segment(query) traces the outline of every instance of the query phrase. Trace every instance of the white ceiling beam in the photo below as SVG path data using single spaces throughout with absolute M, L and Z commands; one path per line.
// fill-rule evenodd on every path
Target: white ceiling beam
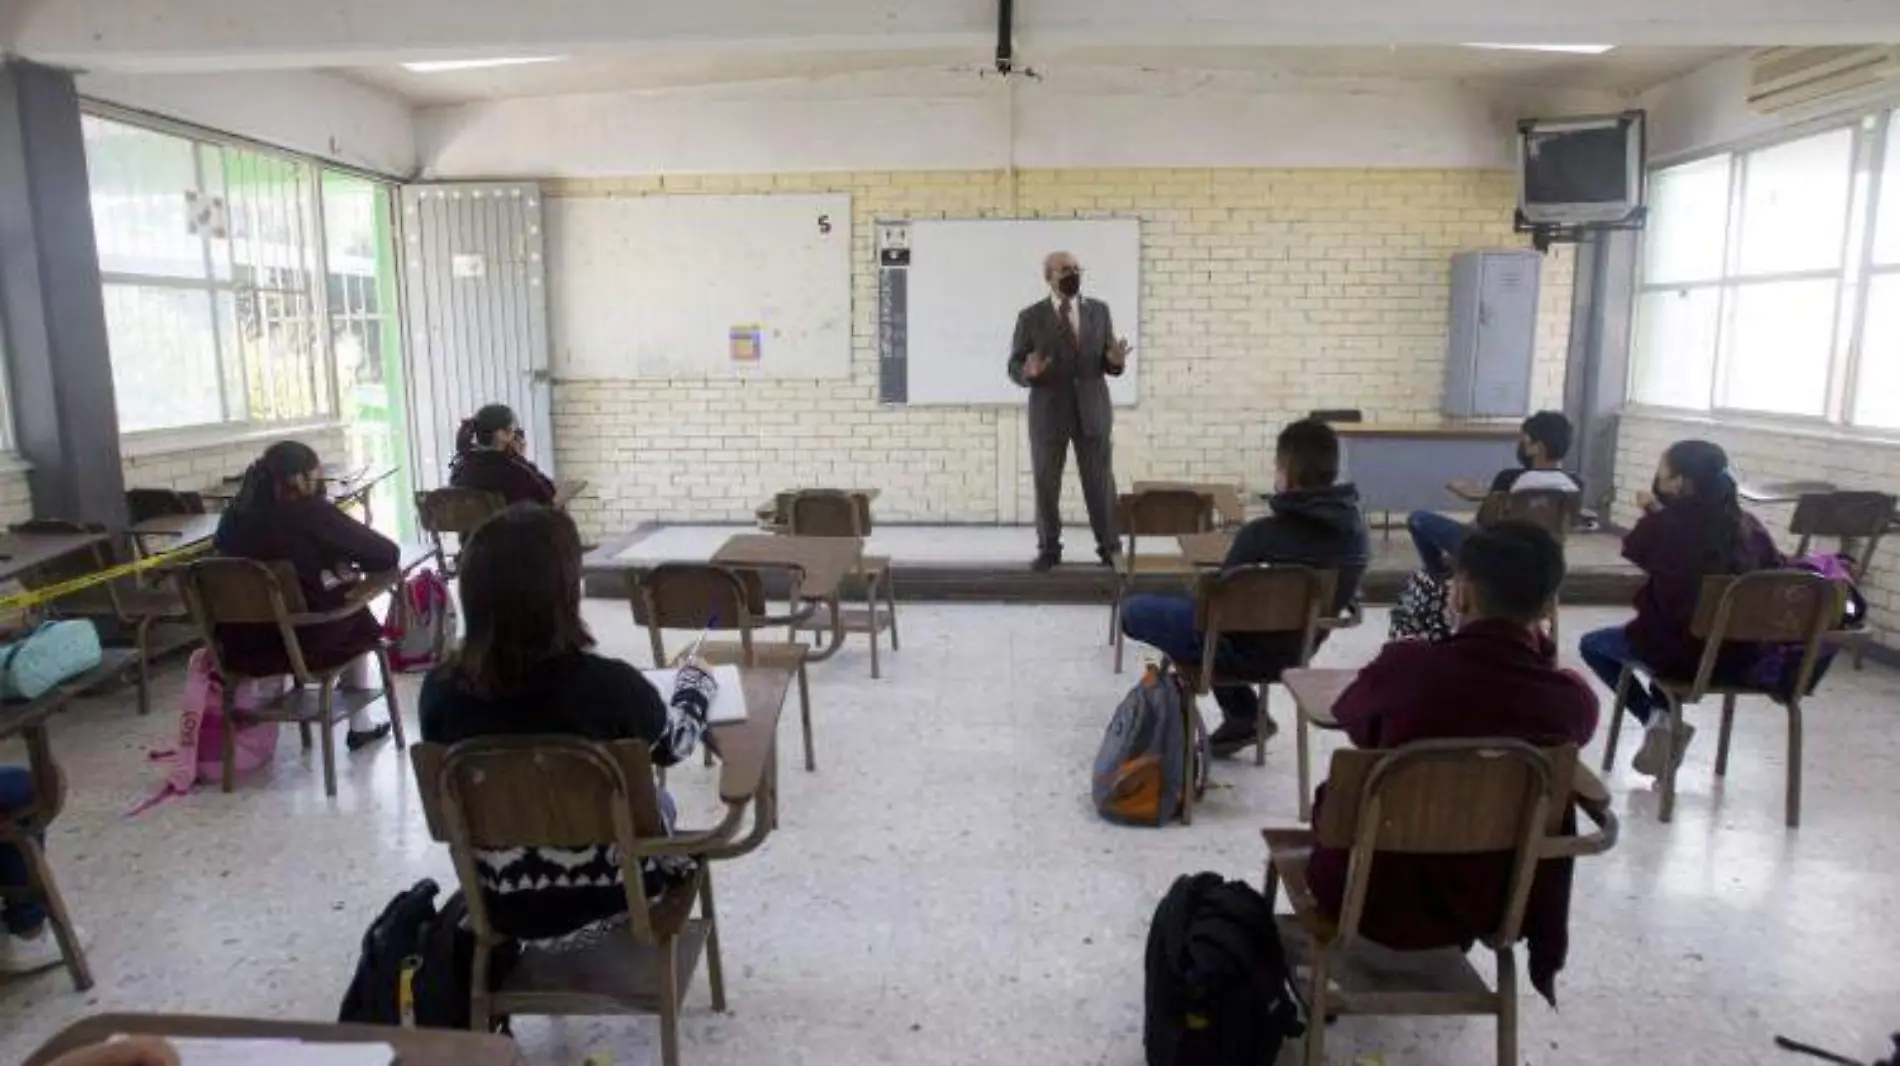
M 492 0 L 21 0 L 13 48 L 40 61 L 83 68 L 155 72 L 253 68 L 374 65 L 412 60 L 553 54 L 676 53 L 743 56 L 763 52 L 968 48 L 979 59 L 993 48 L 995 0 Z M 1036 50 L 1088 46 L 1424 45 L 1486 42 L 1717 46 L 1900 41 L 1900 0 L 1519 0 L 1142 0 L 1018 0 L 1018 39 L 1030 63 Z

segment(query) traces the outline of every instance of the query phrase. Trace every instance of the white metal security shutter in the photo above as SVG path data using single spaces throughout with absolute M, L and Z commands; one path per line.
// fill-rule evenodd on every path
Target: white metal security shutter
M 417 489 L 445 485 L 458 424 L 482 405 L 500 402 L 513 408 L 528 434 L 529 455 L 546 473 L 554 470 L 541 192 L 535 183 L 410 184 L 401 190 L 410 448 Z

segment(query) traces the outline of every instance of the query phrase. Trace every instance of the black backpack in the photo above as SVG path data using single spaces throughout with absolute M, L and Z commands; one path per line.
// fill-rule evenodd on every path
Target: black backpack
M 1254 1066 L 1275 1061 L 1284 1041 L 1306 1032 L 1271 908 L 1260 893 L 1242 881 L 1225 881 L 1215 873 L 1179 877 L 1156 909 L 1147 941 L 1144 1041 L 1148 1066 Z
M 338 1022 L 468 1030 L 472 1021 L 470 1004 L 475 938 L 466 925 L 467 907 L 461 891 L 451 895 L 438 912 L 434 902 L 440 887 L 432 880 L 424 879 L 392 899 L 363 935 L 361 955 L 339 1011 Z M 511 952 L 497 951 L 490 967 L 491 988 L 503 978 L 517 957 Z M 409 1008 L 405 1014 L 402 990 L 406 978 L 410 987 Z M 505 1020 L 498 1020 L 496 1029 L 505 1030 Z

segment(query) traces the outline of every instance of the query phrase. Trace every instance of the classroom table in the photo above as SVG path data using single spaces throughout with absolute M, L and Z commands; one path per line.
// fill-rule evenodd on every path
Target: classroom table
M 748 712 L 744 721 L 716 724 L 709 727 L 710 742 L 720 759 L 719 794 L 728 809 L 723 823 L 709 833 L 710 846 L 701 854 L 714 861 L 735 858 L 757 849 L 777 826 L 778 814 L 776 737 L 781 713 L 795 675 L 792 670 L 758 667 L 740 667 L 740 675 Z M 743 838 L 734 839 L 747 806 L 753 807 L 752 828 Z
M 806 604 L 790 618 L 761 620 L 765 625 L 798 624 L 812 617 L 821 606 L 829 610 L 831 643 L 812 650 L 807 662 L 825 661 L 841 650 L 845 637 L 840 591 L 844 579 L 860 570 L 863 556 L 863 538 L 850 537 L 810 537 L 759 533 L 734 535 L 712 556 L 712 563 L 732 568 L 786 570 L 794 572 L 793 598 Z
M 1490 495 L 1488 487 L 1476 480 L 1467 478 L 1459 478 L 1448 482 L 1445 487 L 1452 496 L 1464 502 L 1482 504 Z
M 1839 491 L 1837 486 L 1829 482 L 1816 480 L 1740 484 L 1737 488 L 1738 495 L 1747 502 L 1764 505 L 1797 503 L 1804 495 L 1823 494 Z
M 128 530 L 138 547 L 141 555 L 150 555 L 194 547 L 212 541 L 222 517 L 218 514 L 158 515 L 134 524 Z
M 1332 711 L 1340 697 L 1358 676 L 1358 669 L 1329 669 L 1303 668 L 1284 671 L 1280 680 L 1292 696 L 1295 705 L 1297 780 L 1299 811 L 1302 820 L 1310 820 L 1313 789 L 1311 778 L 1310 728 L 1336 730 L 1340 727 Z
M 1497 470 L 1517 465 L 1516 444 L 1521 428 L 1516 422 L 1447 422 L 1425 425 L 1338 424 L 1333 427 L 1341 442 L 1341 480 L 1355 483 L 1366 512 L 1406 513 L 1416 510 L 1433 510 L 1443 505 L 1443 487 L 1452 480 L 1468 477 L 1472 471 Z
M 553 506 L 558 509 L 566 509 L 571 502 L 585 492 L 589 485 L 588 481 L 584 479 L 556 479 Z
M 110 538 L 102 533 L 44 533 L 8 532 L 0 535 L 0 581 L 17 580 L 53 563 L 80 552 L 108 545 Z
M 1192 565 L 1198 568 L 1217 569 L 1223 567 L 1236 535 L 1230 530 L 1177 535 L 1177 540 L 1182 556 Z
M 781 490 L 755 509 L 755 517 L 763 528 L 785 530 L 790 522 L 789 505 L 792 497 L 801 492 L 816 491 L 836 491 L 861 499 L 860 512 L 865 515 L 869 515 L 869 505 L 879 497 L 881 491 L 876 488 L 831 489 L 820 487 L 800 487 Z
M 398 1066 L 520 1066 L 524 1061 L 517 1043 L 509 1036 L 438 1029 L 418 1029 L 251 1018 L 133 1013 L 108 1013 L 82 1018 L 63 1029 L 27 1058 L 24 1066 L 45 1066 L 66 1052 L 98 1044 L 120 1035 L 152 1036 L 179 1039 L 283 1040 L 316 1043 L 354 1043 L 385 1044 L 393 1049 Z
M 1197 492 L 1209 498 L 1223 525 L 1236 526 L 1246 523 L 1246 514 L 1240 486 L 1235 483 L 1174 481 L 1136 481 L 1131 488 L 1133 495 L 1151 491 L 1185 490 Z

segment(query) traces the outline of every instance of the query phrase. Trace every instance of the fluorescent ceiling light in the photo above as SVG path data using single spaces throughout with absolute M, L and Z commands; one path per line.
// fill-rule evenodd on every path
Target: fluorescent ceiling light
M 408 71 L 420 74 L 429 74 L 498 67 L 535 64 L 559 61 L 567 57 L 561 56 L 534 56 L 478 59 L 410 62 L 401 64 Z
M 1612 51 L 1615 46 L 1607 44 L 1524 44 L 1502 43 L 1470 43 L 1463 46 L 1476 49 L 1555 53 L 1584 55 L 1601 55 Z

